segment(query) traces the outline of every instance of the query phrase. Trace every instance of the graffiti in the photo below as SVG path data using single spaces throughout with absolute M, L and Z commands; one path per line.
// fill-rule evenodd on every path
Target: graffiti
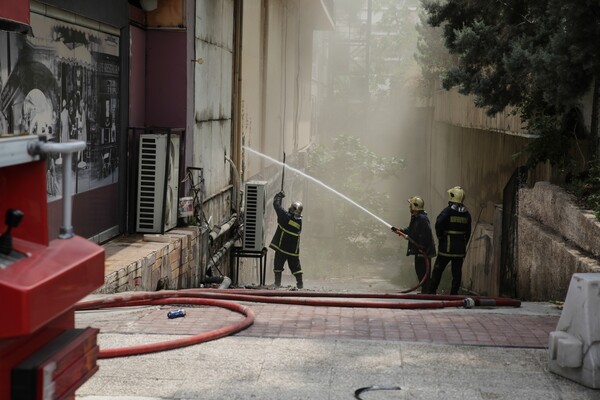
M 47 158 L 47 192 L 49 201 L 62 197 L 62 168 L 72 168 L 76 194 L 117 182 L 118 173 L 120 77 L 120 65 L 118 47 L 119 37 L 32 13 L 31 24 L 35 36 L 26 36 L 16 33 L 0 32 L 0 136 L 31 134 L 45 137 L 49 142 L 64 142 L 76 139 L 87 143 L 86 149 L 75 155 L 70 166 L 64 166 L 62 157 L 52 155 Z

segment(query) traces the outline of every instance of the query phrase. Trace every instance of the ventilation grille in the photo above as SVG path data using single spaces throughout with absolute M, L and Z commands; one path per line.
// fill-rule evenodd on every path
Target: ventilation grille
M 177 219 L 179 161 L 179 136 L 171 136 L 169 145 L 167 150 L 168 135 L 147 134 L 140 136 L 138 176 L 138 200 L 136 229 L 138 232 L 161 233 L 176 226 Z M 163 211 L 164 213 L 164 225 L 163 222 Z
M 264 221 L 266 194 L 266 186 L 267 182 L 263 181 L 252 181 L 245 184 L 244 200 L 245 207 L 244 222 L 243 250 L 260 251 L 264 248 Z

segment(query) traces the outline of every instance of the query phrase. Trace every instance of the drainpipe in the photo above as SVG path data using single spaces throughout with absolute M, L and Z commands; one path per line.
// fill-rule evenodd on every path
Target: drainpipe
M 225 161 L 230 163 L 234 173 L 234 195 L 232 200 L 234 203 L 234 208 L 238 216 L 240 212 L 241 198 L 240 194 L 241 190 L 240 186 L 241 178 L 238 169 L 232 159 L 225 155 Z
M 237 234 L 235 236 L 223 245 L 215 254 L 211 256 L 209 261 L 204 268 L 203 271 L 206 271 L 213 267 L 217 265 L 218 261 L 222 258 L 239 238 Z M 231 283 L 231 279 L 226 276 L 222 276 L 216 281 L 211 283 L 221 283 L 221 288 L 227 288 Z M 210 281 L 206 279 L 206 275 L 203 282 L 207 282 Z

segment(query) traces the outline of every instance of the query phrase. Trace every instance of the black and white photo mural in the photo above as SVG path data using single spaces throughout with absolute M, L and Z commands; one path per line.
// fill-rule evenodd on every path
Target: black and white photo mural
M 61 156 L 49 156 L 47 160 L 47 192 L 49 201 L 60 198 L 62 194 L 62 168 L 72 167 L 75 192 L 79 193 L 117 182 L 119 161 L 118 156 L 119 124 L 119 36 L 83 27 L 32 13 L 31 18 L 32 36 L 0 31 L 0 136 L 32 134 L 46 137 L 48 142 L 84 141 L 87 145 L 84 151 L 74 155 L 70 166 L 65 166 Z

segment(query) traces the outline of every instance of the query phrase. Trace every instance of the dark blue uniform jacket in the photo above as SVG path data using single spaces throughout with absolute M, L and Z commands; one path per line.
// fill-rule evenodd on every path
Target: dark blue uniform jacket
M 408 227 L 401 230 L 413 240 L 421 246 L 423 251 L 430 257 L 435 257 L 436 253 L 435 243 L 434 241 L 429 219 L 425 211 L 422 210 L 412 215 Z M 407 255 L 417 255 L 421 254 L 417 246 L 412 241 L 408 241 Z
M 439 254 L 450 257 L 465 257 L 466 253 L 466 247 L 471 234 L 471 215 L 463 204 L 451 202 L 437 217 L 435 226 L 436 234 L 438 241 L 438 246 Z
M 274 208 L 277 214 L 278 225 L 269 247 L 286 255 L 298 257 L 300 250 L 300 236 L 302 228 L 302 216 L 298 217 L 284 209 L 281 205 L 282 201 L 282 197 L 276 195 L 273 202 Z

